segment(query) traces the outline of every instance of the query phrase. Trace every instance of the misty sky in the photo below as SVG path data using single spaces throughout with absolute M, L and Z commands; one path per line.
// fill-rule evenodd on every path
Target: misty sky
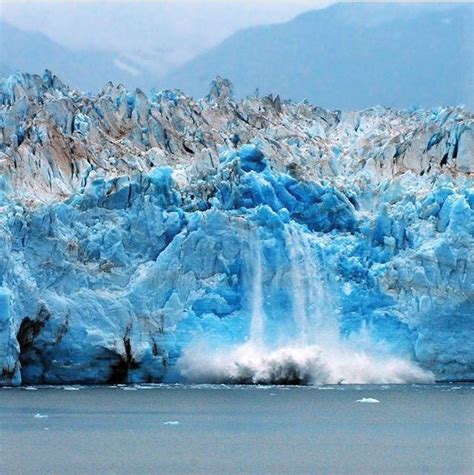
M 239 29 L 258 25 L 288 21 L 302 12 L 323 7 L 335 2 L 330 0 L 153 0 L 146 1 L 130 0 L 123 1 L 57 0 L 44 1 L 0 0 L 0 19 L 21 29 L 39 31 L 63 46 L 75 49 L 112 51 L 158 72 L 163 72 L 186 61 L 220 42 Z
M 249 1 L 241 0 L 234 2 L 211 0 L 144 1 L 113 2 L 67 1 L 33 2 L 17 1 L 13 2 L 2 0 L 0 14 L 1 19 L 23 29 L 42 32 L 55 41 L 65 46 L 76 49 L 112 50 L 127 56 L 139 56 L 141 61 L 151 63 L 158 60 L 170 64 L 162 65 L 167 67 L 184 61 L 221 41 L 239 29 L 256 25 L 286 21 L 304 11 L 328 5 L 331 1 L 317 0 L 303 0 L 283 1 L 273 0 Z

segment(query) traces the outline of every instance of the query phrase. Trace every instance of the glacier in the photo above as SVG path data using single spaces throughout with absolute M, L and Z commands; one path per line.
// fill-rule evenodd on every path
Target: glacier
M 197 101 L 178 90 L 144 92 L 109 83 L 96 96 L 74 91 L 48 70 L 42 76 L 18 73 L 0 81 L 0 356 L 2 385 L 87 383 L 200 382 L 317 384 L 322 383 L 395 383 L 474 379 L 474 117 L 463 107 L 399 110 L 376 107 L 361 111 L 329 111 L 305 102 L 294 103 L 273 95 L 234 100 L 230 81 L 217 77 L 206 98 Z

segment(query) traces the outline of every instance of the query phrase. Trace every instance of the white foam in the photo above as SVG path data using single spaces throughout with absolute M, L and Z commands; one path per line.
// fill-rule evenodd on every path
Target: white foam
M 375 355 L 340 345 L 330 349 L 323 349 L 316 345 L 297 347 L 288 346 L 271 350 L 264 347 L 257 347 L 249 343 L 229 349 L 213 350 L 203 343 L 192 345 L 185 350 L 178 364 L 182 376 L 190 382 L 202 383 L 293 384 L 400 384 L 412 382 L 432 383 L 432 376 L 410 361 L 386 355 Z
M 43 418 L 48 418 L 48 415 L 38 413 L 36 414 L 35 414 L 34 418 L 42 419 Z
M 162 424 L 164 425 L 177 425 L 181 424 L 177 421 L 167 421 Z

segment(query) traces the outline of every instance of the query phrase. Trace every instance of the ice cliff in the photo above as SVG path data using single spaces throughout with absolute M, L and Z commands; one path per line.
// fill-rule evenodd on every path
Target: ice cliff
M 327 111 L 306 103 L 291 103 L 272 96 L 233 100 L 230 82 L 216 78 L 206 99 L 195 100 L 177 91 L 129 91 L 109 83 L 94 97 L 70 89 L 48 71 L 43 76 L 18 74 L 0 82 L 0 354 L 1 384 L 191 381 L 270 382 L 390 382 L 474 379 L 474 118 L 464 108 L 394 110 L 378 107 L 358 112 Z

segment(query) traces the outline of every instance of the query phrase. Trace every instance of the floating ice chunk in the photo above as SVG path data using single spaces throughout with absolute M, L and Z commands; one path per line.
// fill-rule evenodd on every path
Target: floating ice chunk
M 358 399 L 357 402 L 362 403 L 379 403 L 380 401 L 376 399 L 372 398 L 360 398 L 362 399 Z
M 39 419 L 44 418 L 48 418 L 48 415 L 37 413 L 36 413 L 34 417 L 35 418 Z
M 179 421 L 167 421 L 162 424 L 166 425 L 178 425 L 180 424 Z

